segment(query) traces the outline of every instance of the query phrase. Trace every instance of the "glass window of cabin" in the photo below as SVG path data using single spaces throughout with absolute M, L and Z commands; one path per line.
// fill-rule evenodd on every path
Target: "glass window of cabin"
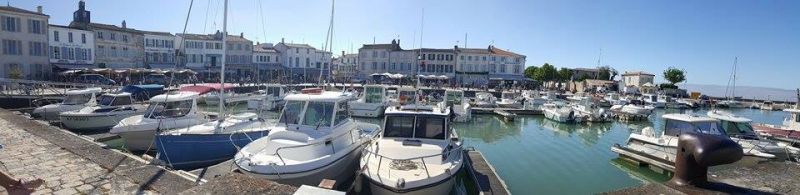
M 693 132 L 695 131 L 695 127 L 690 123 L 682 121 L 671 120 L 667 120 L 665 126 L 665 135 L 676 136 L 677 136 L 683 133 L 689 132 Z
M 127 96 L 121 96 L 116 98 L 115 97 L 113 104 L 114 106 L 125 105 L 130 105 L 131 103 L 131 99 Z
M 302 101 L 287 101 L 282 114 L 279 121 L 282 124 L 298 124 L 300 119 L 300 115 L 304 107 L 306 102 Z
M 415 133 L 414 138 L 435 139 L 445 139 L 445 133 L 446 129 L 445 124 L 445 117 L 417 117 Z
M 84 104 L 90 101 L 91 97 L 92 94 L 77 94 L 73 95 L 69 95 L 64 99 L 63 104 L 67 105 L 71 105 Z
M 367 87 L 365 97 L 366 103 L 381 103 L 382 101 L 382 96 L 384 92 L 382 88 L 378 87 Z
M 334 102 L 309 102 L 303 118 L 303 125 L 306 125 L 316 127 L 329 127 L 333 118 L 334 108 Z
M 151 103 L 145 112 L 145 118 L 151 118 L 155 119 L 160 118 L 170 118 L 181 117 L 187 115 L 191 111 L 192 105 L 192 100 L 183 100 L 185 101 L 162 102 L 155 103 Z
M 387 116 L 385 122 L 384 137 L 397 137 L 412 138 L 414 131 L 414 116 Z
M 100 96 L 100 97 L 97 102 L 98 102 L 99 105 L 107 106 L 111 106 L 113 102 L 114 98 L 113 96 L 109 96 L 103 95 L 104 96 Z
M 339 102 L 338 105 L 335 115 L 335 123 L 333 124 L 339 125 L 346 121 L 349 117 L 348 105 L 346 101 L 341 101 L 343 102 Z
M 795 122 L 800 122 L 800 113 L 795 114 L 795 115 L 794 119 L 795 117 Z
M 723 129 L 720 125 L 720 124 L 714 121 L 707 121 L 705 122 L 698 122 L 694 124 L 699 131 L 705 134 L 719 135 L 723 135 L 722 130 L 723 132 Z
M 280 95 L 280 87 L 268 87 L 267 90 L 267 94 L 271 96 L 276 97 Z
M 462 96 L 460 92 L 455 92 L 455 91 L 453 92 L 447 92 L 447 97 L 446 97 L 448 102 L 454 104 L 458 105 L 462 103 L 462 101 L 461 96 Z

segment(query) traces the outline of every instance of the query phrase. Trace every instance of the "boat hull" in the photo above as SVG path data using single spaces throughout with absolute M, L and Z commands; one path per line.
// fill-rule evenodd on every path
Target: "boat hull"
M 220 163 L 233 158 L 239 148 L 243 147 L 254 140 L 267 136 L 269 130 L 262 130 L 243 133 L 207 134 L 157 135 L 156 137 L 155 144 L 158 151 L 158 159 L 162 161 L 174 169 L 185 170 L 189 170 L 206 167 Z
M 122 120 L 136 113 L 129 113 L 120 114 L 102 115 L 86 116 L 74 115 L 67 115 L 63 114 L 60 116 L 61 122 L 67 129 L 74 130 L 108 130 L 116 125 Z
M 451 176 L 444 180 L 439 182 L 435 183 L 435 185 L 424 186 L 420 188 L 413 189 L 407 190 L 400 190 L 387 186 L 375 181 L 368 179 L 370 184 L 370 193 L 376 195 L 392 195 L 396 194 L 415 195 L 443 194 L 449 194 L 455 185 L 455 176 Z
M 144 130 L 140 131 L 129 131 L 116 133 L 125 141 L 125 148 L 129 151 L 145 151 L 154 149 L 158 146 L 156 146 L 153 141 L 155 136 L 156 130 Z
M 265 174 L 250 172 L 251 171 L 242 170 L 244 173 L 258 177 L 263 178 L 285 184 L 296 186 L 305 185 L 318 185 L 322 179 L 333 179 L 337 181 L 347 181 L 353 176 L 358 166 L 358 159 L 360 159 L 362 150 L 365 145 L 362 144 L 361 146 L 357 147 L 344 156 L 335 161 L 334 162 L 322 167 L 308 171 L 296 173 L 276 174 Z

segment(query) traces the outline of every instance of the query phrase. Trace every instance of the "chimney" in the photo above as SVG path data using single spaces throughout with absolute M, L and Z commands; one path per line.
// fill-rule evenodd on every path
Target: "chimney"
M 455 45 L 454 48 L 456 50 L 460 49 L 459 48 L 458 45 Z
M 241 32 L 240 35 L 241 38 L 245 38 L 243 36 L 243 32 Z
M 284 38 L 281 38 L 281 43 L 285 43 L 284 40 Z
M 341 57 L 344 57 L 345 53 L 344 49 L 341 53 Z
M 43 13 L 42 6 L 37 6 L 37 13 L 43 14 L 41 13 Z
M 123 20 L 121 26 L 122 24 L 122 28 L 128 28 L 126 26 L 126 22 L 127 21 Z

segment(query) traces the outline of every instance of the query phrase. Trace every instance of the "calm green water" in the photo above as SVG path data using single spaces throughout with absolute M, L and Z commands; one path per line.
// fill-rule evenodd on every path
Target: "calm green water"
M 668 180 L 670 176 L 660 174 L 617 159 L 617 154 L 609 150 L 614 143 L 624 144 L 631 131 L 638 131 L 650 125 L 660 130 L 664 127 L 660 116 L 666 113 L 676 113 L 680 110 L 658 110 L 650 117 L 650 121 L 630 123 L 616 122 L 600 124 L 587 124 L 581 125 L 556 123 L 541 116 L 524 116 L 511 123 L 506 123 L 497 117 L 486 115 L 477 115 L 471 122 L 455 124 L 456 129 L 464 139 L 467 146 L 471 146 L 481 151 L 506 183 L 513 194 L 591 194 L 642 185 L 646 182 L 660 182 Z M 786 115 L 782 112 L 774 112 L 745 109 L 739 109 L 732 112 L 752 119 L 756 122 L 779 124 Z M 694 113 L 705 115 L 706 110 L 698 110 Z

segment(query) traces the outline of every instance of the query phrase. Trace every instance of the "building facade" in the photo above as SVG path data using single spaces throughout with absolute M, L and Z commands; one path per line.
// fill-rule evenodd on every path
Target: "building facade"
M 222 61 L 223 50 L 222 33 L 218 32 L 214 34 L 205 35 L 197 34 L 176 34 L 176 47 L 179 53 L 182 57 L 180 58 L 182 67 L 193 70 L 199 73 L 198 77 L 204 80 L 213 80 L 212 77 L 218 77 L 219 72 Z
M 120 26 L 112 25 L 108 24 L 92 23 L 90 12 L 86 10 L 84 1 L 80 1 L 78 10 L 74 12 L 72 21 L 69 26 L 71 27 L 94 32 L 95 38 L 95 63 L 98 67 L 113 68 L 144 68 L 144 41 L 143 33 L 135 29 L 129 28 L 123 19 Z
M 285 43 L 283 40 L 274 46 L 279 54 L 282 64 L 286 69 L 286 74 L 290 82 L 296 83 L 301 82 L 316 82 L 318 79 L 322 68 L 323 75 L 328 73 L 325 67 L 329 66 L 331 61 L 331 53 L 317 50 L 317 49 L 306 44 Z
M 226 40 L 226 75 L 235 76 L 236 78 L 246 80 L 255 78 L 257 70 L 252 62 L 253 56 L 253 42 L 245 38 L 244 38 L 243 33 L 238 36 L 232 35 L 227 35 Z M 236 80 L 235 78 L 230 80 Z
M 358 66 L 355 71 L 355 77 L 359 79 L 366 79 L 371 78 L 371 75 L 388 73 L 393 74 L 402 74 L 406 76 L 410 76 L 415 75 L 419 67 L 417 58 L 419 50 L 405 50 L 400 47 L 400 40 L 392 40 L 392 42 L 388 44 L 364 44 L 359 50 L 357 61 L 356 63 Z
M 43 79 L 49 77 L 52 72 L 52 69 L 49 64 L 48 45 L 48 30 L 49 16 L 42 13 L 41 6 L 37 7 L 37 11 L 31 11 L 9 6 L 0 6 L 0 46 L 2 50 L 0 54 L 0 78 L 33 79 Z
M 335 81 L 340 82 L 348 82 L 353 81 L 356 77 L 358 65 L 358 61 L 359 57 L 357 53 L 355 54 L 346 54 L 343 50 L 341 56 L 333 60 L 333 64 L 331 68 L 333 69 L 333 77 Z
M 258 71 L 257 74 L 257 78 L 259 78 L 259 81 L 276 82 L 284 82 L 286 78 L 284 78 L 286 69 L 281 64 L 280 55 L 272 43 L 262 43 L 254 46 L 253 49 L 253 57 L 252 62 Z
M 635 71 L 631 72 L 626 72 L 622 74 L 622 87 L 629 87 L 642 88 L 645 84 L 649 83 L 649 85 L 654 86 L 654 80 L 655 76 L 656 75 L 641 71 Z
M 177 63 L 175 41 L 175 36 L 170 33 L 164 32 L 157 32 L 143 31 L 144 41 L 144 63 L 147 68 L 158 68 L 163 69 L 178 68 L 176 65 Z
M 94 47 L 95 45 L 93 32 L 78 29 L 65 26 L 55 25 L 49 25 L 49 52 L 50 64 L 56 69 L 70 69 L 93 68 L 97 68 L 94 64 Z

